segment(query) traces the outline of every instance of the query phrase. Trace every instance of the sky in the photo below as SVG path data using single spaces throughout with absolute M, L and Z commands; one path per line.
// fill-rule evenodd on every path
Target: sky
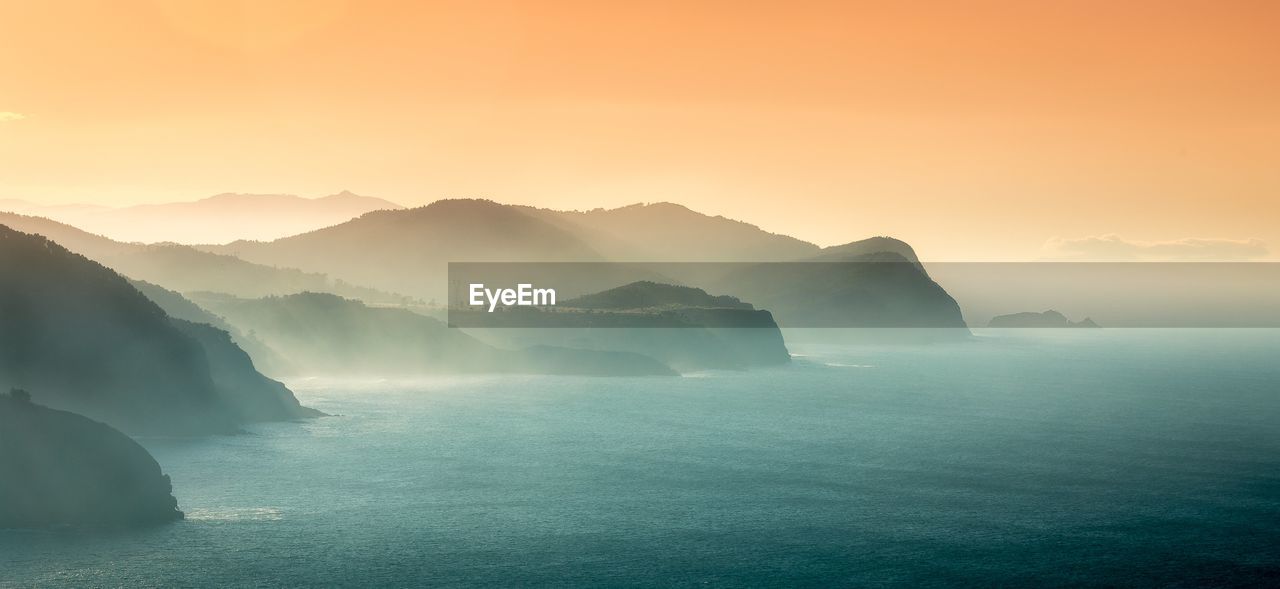
M 474 197 L 569 210 L 670 200 L 828 246 L 878 234 L 905 238 L 928 260 L 1029 259 L 1050 251 L 1114 246 L 1149 251 L 1224 249 L 1247 257 L 1280 260 L 1280 1 L 1196 1 L 726 2 L 498 2 L 50 0 L 0 3 L 0 196 L 46 203 L 130 204 L 190 200 L 222 192 L 288 193 L 317 197 L 347 189 L 413 206 L 449 197 Z

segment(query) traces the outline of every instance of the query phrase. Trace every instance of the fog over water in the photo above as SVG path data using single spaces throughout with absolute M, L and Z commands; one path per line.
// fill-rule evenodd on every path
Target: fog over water
M 0 586 L 543 585 L 877 585 L 1034 584 L 1274 582 L 1280 571 L 1280 368 L 1274 361 L 1280 330 L 977 330 L 973 341 L 921 346 L 793 346 L 790 366 L 742 371 L 705 371 L 679 378 L 602 378 L 559 376 L 446 376 L 407 380 L 298 379 L 288 383 L 303 403 L 334 415 L 320 420 L 252 426 L 249 435 L 141 440 L 171 476 L 186 522 L 135 531 L 0 531 Z

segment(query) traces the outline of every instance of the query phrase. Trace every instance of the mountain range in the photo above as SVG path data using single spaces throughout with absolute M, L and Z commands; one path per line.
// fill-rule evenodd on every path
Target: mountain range
M 172 318 L 119 274 L 42 236 L 23 233 L 0 225 L 0 388 L 26 388 L 41 405 L 78 412 L 131 433 L 194 434 L 235 431 L 244 423 L 314 416 L 319 413 L 302 407 L 285 386 L 262 375 L 226 332 L 209 325 Z
M 667 280 L 737 296 L 774 311 L 780 325 L 839 319 L 831 325 L 964 327 L 957 303 L 928 276 L 911 247 L 900 240 L 879 237 L 826 248 L 726 218 L 705 215 L 669 202 L 581 212 L 551 210 L 501 204 L 484 199 L 441 200 L 423 207 L 391 211 L 375 211 L 335 226 L 268 242 L 238 241 L 221 246 L 201 246 L 204 251 L 234 256 L 255 263 L 321 273 L 352 283 L 429 300 L 447 301 L 449 262 L 669 262 L 726 263 L 718 268 L 657 265 Z M 799 271 L 802 279 L 781 290 L 759 274 L 767 265 L 744 273 L 739 267 L 778 262 L 828 263 L 824 268 L 799 266 L 786 271 Z M 628 276 L 619 267 L 599 266 L 605 272 L 618 273 L 611 284 L 598 284 L 603 279 L 597 272 L 588 292 L 655 277 L 637 265 L 631 268 L 640 274 Z M 902 270 L 866 268 L 862 261 L 906 261 Z M 806 309 L 807 300 L 822 309 Z
M 595 209 L 588 211 L 558 211 L 522 206 L 517 209 L 564 229 L 573 234 L 606 259 L 618 262 L 661 262 L 680 261 L 719 262 L 762 262 L 795 260 L 817 255 L 823 250 L 818 246 L 789 236 L 767 232 L 754 225 L 720 216 L 705 215 L 669 201 L 648 204 L 635 204 L 614 209 Z
M 121 242 L 62 223 L 41 217 L 0 212 L 0 224 L 19 231 L 45 236 L 72 251 L 85 256 L 133 279 L 147 281 L 179 292 L 200 291 L 222 292 L 244 297 L 256 297 L 291 294 L 304 291 L 323 291 L 380 303 L 405 303 L 406 297 L 346 283 L 320 274 L 247 262 L 234 256 L 211 253 L 191 246 L 172 243 L 145 244 Z
M 239 240 L 224 244 L 189 245 L 124 243 L 42 218 L 0 213 L 0 221 L 22 230 L 41 233 L 126 275 L 182 293 L 200 292 L 223 293 L 246 299 L 310 292 L 326 292 L 380 306 L 422 303 L 436 307 L 448 299 L 450 262 L 599 262 L 601 266 L 589 275 L 557 277 L 571 297 L 645 280 L 684 285 L 741 298 L 770 310 L 781 327 L 965 327 L 957 304 L 928 274 L 909 245 L 893 238 L 876 237 L 825 248 L 724 217 L 705 215 L 676 204 L 658 203 L 585 211 L 560 211 L 471 199 L 450 199 L 411 209 L 380 209 L 326 227 L 269 241 Z M 216 204 L 224 200 L 244 208 L 261 201 L 264 210 L 272 210 L 277 197 L 234 195 L 206 200 Z M 866 266 L 866 262 L 895 262 L 902 265 Z M 207 224 L 225 226 L 215 215 Z
M 0 211 L 39 216 L 63 222 L 119 241 L 152 243 L 169 242 L 190 244 L 205 243 L 224 243 L 237 239 L 269 240 L 333 225 L 374 210 L 403 208 L 398 204 L 379 198 L 358 195 L 345 191 L 316 199 L 284 194 L 246 194 L 224 193 L 194 201 L 139 205 L 117 208 L 88 205 L 60 205 L 48 206 L 12 199 L 0 199 Z

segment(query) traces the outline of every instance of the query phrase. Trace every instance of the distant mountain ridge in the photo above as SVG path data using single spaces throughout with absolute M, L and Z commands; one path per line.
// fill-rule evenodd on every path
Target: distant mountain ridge
M 655 376 L 675 375 L 671 368 L 649 356 L 626 351 L 577 349 L 544 345 L 522 346 L 518 349 L 500 349 L 480 341 L 461 330 L 450 328 L 439 320 L 404 309 L 370 307 L 356 301 L 324 293 L 303 293 L 289 296 L 254 299 L 238 299 L 226 296 L 198 298 L 196 302 L 220 314 L 243 332 L 252 332 L 283 359 L 283 366 L 294 375 L 398 375 L 478 373 L 502 373 Z
M 768 310 L 759 309 L 732 296 L 710 294 L 699 288 L 644 281 L 633 283 L 567 300 L 553 310 L 531 309 L 506 311 L 498 314 L 478 313 L 462 318 L 458 310 L 450 310 L 451 323 L 465 322 L 466 330 L 480 339 L 508 347 L 544 345 L 636 353 L 655 358 L 683 373 L 712 369 L 744 369 L 785 364 L 790 361 L 790 355 L 777 324 Z
M 286 387 L 257 373 L 249 357 L 232 342 L 226 332 L 211 326 L 173 319 L 118 274 L 39 235 L 26 234 L 0 225 L 0 386 L 29 389 L 43 405 L 75 411 L 133 433 L 194 434 L 235 431 L 241 424 L 256 421 L 285 420 L 319 414 L 301 406 Z
M 580 309 L 639 309 L 672 306 L 753 310 L 753 305 L 743 302 L 735 297 L 726 295 L 714 296 L 698 288 L 665 284 L 649 281 L 639 281 L 601 292 L 585 295 L 563 302 L 561 306 Z
M 120 241 L 149 243 L 168 242 L 187 244 L 225 243 L 238 239 L 270 240 L 337 224 L 375 210 L 404 208 L 388 200 L 343 191 L 329 196 L 309 198 L 285 194 L 249 194 L 223 193 L 195 201 L 147 204 L 116 208 L 87 205 L 66 205 L 44 206 L 12 199 L 0 201 L 0 210 L 45 217 Z
M 154 283 L 175 291 L 213 291 L 248 297 L 292 294 L 305 291 L 331 292 L 373 302 L 403 302 L 404 297 L 333 280 L 322 274 L 251 263 L 233 256 L 212 253 L 186 245 L 169 243 L 147 244 L 121 242 L 46 218 L 0 212 L 0 224 L 24 232 L 42 235 L 73 251 L 111 268 L 133 279 Z
M 1023 312 L 997 316 L 992 318 L 989 322 L 988 327 L 997 328 L 1096 328 L 1101 327 L 1088 317 L 1076 322 L 1071 321 L 1060 312 L 1051 309 L 1040 313 L 1032 312 Z
M 376 211 L 339 225 L 268 242 L 237 241 L 224 246 L 204 247 L 206 251 L 233 255 L 255 263 L 304 269 L 329 268 L 328 274 L 353 283 L 429 299 L 445 300 L 444 276 L 449 261 L 487 262 L 606 261 L 605 257 L 574 232 L 524 209 L 484 200 L 442 200 L 423 207 L 393 211 Z
M 438 305 L 449 299 L 449 262 L 625 262 L 828 263 L 824 272 L 815 266 L 786 269 L 794 289 L 759 272 L 736 272 L 727 266 L 709 273 L 696 269 L 655 274 L 609 264 L 589 280 L 569 280 L 566 296 L 597 292 L 643 279 L 705 288 L 750 300 L 772 310 L 780 326 L 810 326 L 832 320 L 832 326 L 927 327 L 965 327 L 956 302 L 930 278 L 910 245 L 890 237 L 875 237 L 826 248 L 725 217 L 705 215 L 673 203 L 656 203 L 587 211 L 559 211 L 473 199 L 447 199 L 418 208 L 370 211 L 346 222 L 270 241 L 238 240 L 225 245 L 179 246 L 162 244 L 118 251 L 126 245 L 78 236 L 87 248 L 110 249 L 113 257 L 94 256 L 131 276 L 183 292 L 210 291 L 251 298 L 307 291 L 329 292 L 370 302 L 397 304 L 395 292 Z M 891 272 L 892 267 L 866 268 L 862 261 L 908 261 L 905 272 Z
M 187 322 L 207 325 L 227 333 L 231 340 L 252 358 L 256 368 L 266 373 L 279 367 L 281 361 L 273 352 L 254 336 L 243 333 L 222 318 L 201 307 L 179 293 L 148 282 L 137 280 L 129 280 L 134 287 L 168 314 L 172 320 L 181 320 Z
M 678 204 L 669 202 L 635 204 L 613 209 L 595 209 L 583 212 L 519 207 L 532 214 L 573 229 L 591 246 L 612 261 L 631 261 L 654 262 L 688 260 L 691 252 L 697 252 L 698 261 L 713 262 L 745 261 L 750 262 L 792 260 L 818 254 L 820 250 L 818 246 L 793 237 L 767 232 L 754 225 L 720 216 L 705 215 Z
M 342 224 L 269 242 L 238 241 L 224 246 L 203 247 L 206 251 L 233 255 L 255 263 L 320 272 L 354 283 L 431 300 L 448 300 L 448 262 L 727 262 L 747 264 L 781 262 L 826 262 L 835 277 L 815 273 L 817 266 L 795 268 L 793 286 L 767 283 L 768 274 L 733 272 L 727 266 L 716 274 L 737 274 L 737 278 L 707 275 L 698 268 L 688 269 L 695 274 L 667 274 L 661 281 L 705 288 L 749 300 L 773 311 L 779 324 L 814 323 L 834 308 L 833 325 L 847 327 L 869 322 L 868 326 L 965 328 L 958 304 L 928 276 L 913 249 L 903 241 L 881 236 L 826 248 L 726 218 L 705 215 L 668 202 L 580 212 L 543 209 L 472 199 L 442 200 L 414 209 L 372 212 Z M 591 292 L 655 277 L 619 275 L 611 285 L 595 285 Z M 877 260 L 906 262 L 900 273 L 891 265 L 870 268 L 861 263 Z M 802 315 L 807 321 L 790 321 Z M 670 265 L 661 270 L 681 270 Z

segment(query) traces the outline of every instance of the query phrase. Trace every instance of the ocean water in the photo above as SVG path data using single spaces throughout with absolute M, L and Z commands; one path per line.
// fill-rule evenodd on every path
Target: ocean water
M 138 531 L 0 531 L 0 585 L 51 587 L 498 586 L 795 586 L 1116 585 L 1127 586 L 1280 585 L 1280 330 L 1112 330 L 984 331 L 971 342 L 926 346 L 790 346 L 797 356 L 788 367 L 744 372 L 712 372 L 679 378 L 453 377 L 406 382 L 301 380 L 290 383 L 304 403 L 335 415 L 315 421 L 255 426 L 249 434 L 196 440 L 142 439 L 172 478 L 187 521 Z

